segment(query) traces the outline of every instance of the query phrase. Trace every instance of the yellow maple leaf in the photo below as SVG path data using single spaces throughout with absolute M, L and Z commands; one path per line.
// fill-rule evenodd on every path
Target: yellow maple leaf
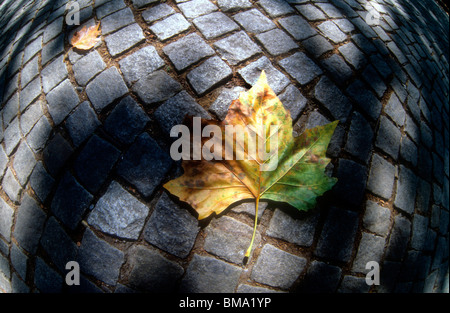
M 99 29 L 100 24 L 97 24 L 92 26 L 88 28 L 85 26 L 79 31 L 75 33 L 71 40 L 71 45 L 75 48 L 82 50 L 88 50 L 95 46 L 100 40 L 99 35 L 102 33 Z

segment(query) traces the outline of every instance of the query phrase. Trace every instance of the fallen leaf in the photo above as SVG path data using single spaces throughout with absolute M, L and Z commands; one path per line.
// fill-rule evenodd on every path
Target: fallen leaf
M 99 29 L 100 24 L 97 24 L 92 26 L 88 28 L 85 26 L 79 31 L 75 33 L 71 40 L 71 42 L 72 46 L 78 49 L 83 50 L 88 50 L 95 46 L 101 39 L 98 36 L 102 33 Z
M 236 136 L 232 138 L 224 137 L 223 146 L 232 145 L 235 158 L 231 160 L 218 160 L 182 161 L 185 174 L 163 185 L 169 192 L 191 205 L 198 213 L 198 218 L 203 219 L 214 213 L 219 214 L 235 202 L 246 199 L 256 199 L 256 206 L 254 235 L 256 230 L 259 200 L 270 200 L 288 203 L 299 210 L 307 210 L 316 206 L 316 198 L 331 188 L 338 179 L 325 175 L 325 168 L 331 160 L 326 157 L 327 147 L 338 121 L 307 130 L 298 137 L 293 137 L 292 119 L 267 82 L 266 76 L 263 71 L 258 81 L 248 92 L 242 93 L 237 100 L 233 101 L 223 122 L 218 123 L 224 136 L 227 125 L 246 127 L 254 132 L 253 136 Z M 262 148 L 268 150 L 273 139 L 278 143 L 277 151 L 261 159 Z M 235 160 L 238 146 L 245 152 L 245 160 Z M 269 164 L 274 161 L 278 165 L 272 170 L 262 170 L 264 164 Z M 250 143 L 256 144 L 258 154 L 253 153 L 248 149 Z M 245 256 L 249 256 L 254 237 Z M 270 124 L 276 132 L 270 129 Z M 260 140 L 263 144 L 259 148 Z

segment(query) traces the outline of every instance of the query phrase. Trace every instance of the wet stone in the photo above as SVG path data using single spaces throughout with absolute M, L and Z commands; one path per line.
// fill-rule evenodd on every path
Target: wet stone
M 170 168 L 172 161 L 169 155 L 165 153 L 151 137 L 146 132 L 145 134 L 140 135 L 124 156 L 117 169 L 119 175 L 136 187 L 138 191 L 146 197 L 149 197 L 160 183 Z
M 128 89 L 122 77 L 119 73 L 116 67 L 113 66 L 100 74 L 88 84 L 86 88 L 86 92 L 92 104 L 97 112 L 101 111 L 105 107 L 128 92 Z
M 162 293 L 167 292 L 174 292 L 176 287 L 177 281 L 180 279 L 184 272 L 183 268 L 175 262 L 169 260 L 156 251 L 148 249 L 142 246 L 132 247 L 131 257 L 129 261 L 131 268 L 131 272 L 129 278 L 129 285 L 135 289 L 150 292 Z
M 426 181 L 422 179 L 419 179 L 418 181 L 416 199 L 416 206 L 419 212 L 423 213 L 427 213 L 429 209 L 429 206 L 431 194 L 431 188 L 430 184 Z
M 218 41 L 214 43 L 214 45 L 218 53 L 231 65 L 235 65 L 250 58 L 256 54 L 261 53 L 261 49 L 251 40 L 245 32 L 241 31 L 237 33 Z
M 137 240 L 142 229 L 149 210 L 147 206 L 140 202 L 134 197 L 121 187 L 119 183 L 113 181 L 104 195 L 99 200 L 95 206 L 88 219 L 88 223 L 101 231 L 121 238 Z
M 93 135 L 81 152 L 75 162 L 74 167 L 75 172 L 81 184 L 86 187 L 89 192 L 96 193 L 103 184 L 120 155 L 120 151 L 111 144 L 95 135 Z
M 423 249 L 425 244 L 429 221 L 428 217 L 423 216 L 418 214 L 415 214 L 413 219 L 412 228 L 411 247 L 414 249 L 419 251 Z
M 177 93 L 182 89 L 180 84 L 167 74 L 165 71 L 160 70 L 142 78 L 135 83 L 132 88 L 134 92 L 136 92 L 140 99 L 146 104 L 150 104 L 164 101 L 168 99 Z
M 187 78 L 189 82 L 192 86 L 195 91 L 198 95 L 202 95 L 218 84 L 230 78 L 232 74 L 232 70 L 226 64 L 226 63 L 216 56 L 209 59 L 204 62 L 199 66 L 194 69 L 188 73 Z
M 14 237 L 20 245 L 24 249 L 33 254 L 36 252 L 42 232 L 44 228 L 44 223 L 47 217 L 38 204 L 35 200 L 27 195 L 26 194 L 19 208 L 16 224 L 14 230 Z
M 234 20 L 242 26 L 247 32 L 256 34 L 261 33 L 267 31 L 276 27 L 276 25 L 268 18 L 255 8 L 250 10 L 238 13 L 233 16 Z
M 145 240 L 152 244 L 169 253 L 181 258 L 184 258 L 188 256 L 193 246 L 199 230 L 198 223 L 195 217 L 186 210 L 181 208 L 172 201 L 165 192 L 158 201 L 154 210 L 144 230 L 144 236 Z
M 251 278 L 258 282 L 275 287 L 279 287 L 283 289 L 288 289 L 302 272 L 306 264 L 306 259 L 291 254 L 277 248 L 269 244 L 266 244 L 261 251 L 261 252 L 252 271 Z
M 244 202 L 236 206 L 231 209 L 233 212 L 239 213 L 243 213 L 247 214 L 251 217 L 253 218 L 255 217 L 255 213 L 256 207 L 254 200 L 253 202 Z M 264 201 L 260 201 L 259 203 L 258 210 L 258 218 L 259 220 L 262 216 L 264 212 L 267 207 L 268 203 Z
M 297 52 L 291 56 L 286 58 L 279 61 L 279 64 L 295 79 L 302 85 L 304 85 L 308 83 L 316 77 L 322 74 L 322 70 L 310 59 L 302 52 Z
M 151 4 L 157 2 L 157 0 L 132 0 L 133 6 L 136 8 L 140 8 L 145 6 L 149 4 Z
M 263 56 L 263 57 L 241 69 L 238 72 L 245 81 L 250 85 L 254 85 L 257 81 L 263 69 L 265 71 L 269 85 L 276 94 L 280 93 L 289 83 L 289 79 L 285 76 L 273 66 L 267 57 Z
M 236 292 L 237 293 L 283 293 L 282 291 L 278 291 L 271 289 L 260 287 L 243 284 L 240 284 L 237 289 Z
M 147 123 L 150 119 L 141 107 L 129 96 L 127 96 L 117 105 L 108 117 L 104 124 L 106 131 L 122 142 L 130 145 L 143 130 Z
M 180 33 L 185 31 L 190 28 L 191 24 L 179 13 L 177 13 L 166 18 L 156 23 L 150 27 L 151 31 L 157 36 L 159 40 L 163 41 L 168 39 Z
M 224 216 L 218 219 L 214 219 L 212 223 L 206 228 L 206 236 L 204 245 L 204 249 L 209 252 L 220 257 L 221 259 L 238 264 L 242 264 L 250 241 L 251 241 L 253 229 L 249 226 L 234 219 L 226 216 Z M 258 231 L 255 236 L 255 239 L 252 251 L 257 247 L 261 239 L 261 236 Z
M 188 267 L 185 275 L 181 282 L 180 292 L 185 293 L 230 293 L 235 291 L 242 269 L 236 266 L 231 265 L 220 260 L 211 257 L 201 256 L 195 253 Z
M 309 214 L 311 215 L 301 218 L 294 218 L 282 211 L 276 208 L 271 220 L 266 234 L 272 237 L 281 239 L 302 246 L 311 246 L 313 241 L 314 234 L 318 219 L 318 214 Z
M 78 253 L 78 261 L 80 265 L 80 270 L 85 273 L 94 277 L 110 285 L 115 285 L 119 276 L 120 268 L 124 261 L 124 253 L 96 236 L 90 229 L 86 229 Z
M 209 14 L 198 17 L 193 20 L 194 25 L 197 27 L 206 39 L 212 39 L 220 36 L 235 30 L 239 29 L 239 26 L 231 19 L 221 12 L 215 12 Z
M 358 225 L 358 215 L 357 213 L 332 207 L 329 212 L 327 217 L 314 254 L 318 256 L 332 259 L 337 261 L 346 262 L 350 260 L 353 245 Z
M 64 35 L 62 34 L 57 37 L 53 39 L 42 48 L 41 56 L 42 54 L 41 62 L 42 66 L 45 66 L 48 62 L 49 61 L 59 54 L 64 52 Z
M 17 245 L 13 244 L 11 248 L 10 258 L 11 260 L 11 264 L 22 279 L 26 279 L 28 258 L 27 256 Z
M 164 131 L 169 135 L 173 126 L 177 125 L 182 124 L 183 120 L 186 115 L 191 116 L 201 117 L 205 119 L 211 119 L 210 115 L 184 90 L 183 90 L 165 102 L 156 110 L 154 114 L 157 121 Z
M 205 57 L 214 55 L 214 50 L 198 35 L 194 33 L 186 36 L 173 43 L 169 44 L 163 48 L 164 53 L 167 55 L 178 71 L 182 71 L 191 65 L 196 63 Z
M 77 182 L 73 176 L 66 172 L 59 184 L 51 204 L 51 208 L 56 217 L 65 224 L 68 228 L 72 230 L 76 228 L 86 210 L 89 206 L 93 198 L 93 196 L 89 193 Z
M 395 93 L 392 93 L 391 97 L 389 99 L 387 104 L 384 109 L 384 110 L 395 123 L 400 126 L 403 126 L 405 122 L 406 117 L 406 113 L 403 107 Z

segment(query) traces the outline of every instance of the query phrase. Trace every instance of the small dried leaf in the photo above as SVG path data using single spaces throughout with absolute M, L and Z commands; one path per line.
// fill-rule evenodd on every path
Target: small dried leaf
M 71 42 L 72 46 L 78 49 L 83 50 L 88 50 L 94 47 L 100 40 L 99 35 L 102 33 L 99 29 L 100 24 L 98 24 L 88 28 L 85 26 L 72 37 Z

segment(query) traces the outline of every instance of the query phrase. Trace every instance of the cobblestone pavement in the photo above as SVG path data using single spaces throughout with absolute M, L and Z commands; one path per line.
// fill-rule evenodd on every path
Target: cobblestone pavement
M 86 54 L 70 50 L 69 40 L 76 28 L 65 23 L 66 0 L 44 1 L 5 0 L 0 2 L 0 183 L 0 290 L 6 292 L 173 292 L 449 292 L 449 17 L 432 0 L 288 0 L 192 0 L 188 1 L 120 0 L 79 0 L 82 26 L 101 22 L 102 43 Z M 223 119 L 230 101 L 254 83 L 263 68 L 267 72 L 270 85 L 293 115 L 296 132 L 337 119 L 341 120 L 328 151 L 333 163 L 328 172 L 339 179 L 338 184 L 320 200 L 316 210 L 302 214 L 278 203 L 264 203 L 254 251 L 247 265 L 241 264 L 252 233 L 254 206 L 250 201 L 228 209 L 223 215 L 198 223 L 193 210 L 165 192 L 161 185 L 180 174 L 180 164 L 171 161 L 169 130 L 187 114 Z M 65 285 L 66 262 L 77 261 L 82 271 L 80 287 Z M 377 261 L 381 267 L 381 285 L 366 285 L 367 261 Z

